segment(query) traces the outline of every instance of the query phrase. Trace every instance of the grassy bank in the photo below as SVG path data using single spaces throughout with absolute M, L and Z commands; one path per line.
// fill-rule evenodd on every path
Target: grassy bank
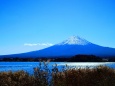
M 103 66 L 99 66 L 95 68 L 91 69 L 88 68 L 84 69 L 70 69 L 67 67 L 62 69 L 62 71 L 58 71 L 58 70 L 57 66 L 54 66 L 51 71 L 48 69 L 47 65 L 44 65 L 44 69 L 41 68 L 41 64 L 40 66 L 33 69 L 34 73 L 35 74 L 31 75 L 26 72 L 22 71 L 12 72 L 13 71 L 5 72 L 0 72 L 0 86 L 115 86 L 115 69 L 114 69 L 107 67 Z

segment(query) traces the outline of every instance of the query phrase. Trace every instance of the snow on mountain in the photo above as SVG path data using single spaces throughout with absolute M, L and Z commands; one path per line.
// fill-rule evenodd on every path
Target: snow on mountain
M 64 44 L 73 45 L 86 45 L 91 43 L 86 40 L 78 36 L 72 36 L 70 37 L 66 40 L 58 44 L 59 45 L 66 45 Z

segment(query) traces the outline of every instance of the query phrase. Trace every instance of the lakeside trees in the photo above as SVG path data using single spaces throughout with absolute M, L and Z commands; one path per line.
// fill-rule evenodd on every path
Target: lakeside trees
M 115 62 L 115 57 L 107 57 L 103 58 L 105 57 L 100 57 L 92 55 L 74 55 L 76 56 L 66 57 L 67 56 L 60 57 L 62 56 L 58 57 L 27 57 L 29 58 L 25 57 L 27 58 L 22 57 L 24 58 L 18 57 L 12 57 L 14 58 L 11 57 L 7 58 L 9 57 L 5 58 L 7 57 L 1 58 L 0 57 L 0 61 L 4 61 L 13 62 L 11 61 L 20 62 L 29 62 L 27 61 L 31 62 L 40 61 L 45 61 L 49 60 L 53 62 Z

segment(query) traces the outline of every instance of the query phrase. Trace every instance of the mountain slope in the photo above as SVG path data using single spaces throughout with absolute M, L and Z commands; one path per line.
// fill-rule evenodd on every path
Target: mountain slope
M 52 57 L 67 56 L 73 56 L 79 54 L 93 55 L 100 56 L 115 56 L 115 49 L 113 48 L 103 47 L 92 43 L 87 41 L 87 40 L 84 39 L 79 37 L 73 36 L 64 41 L 60 43 L 44 49 L 36 51 L 25 53 L 20 54 L 10 55 L 10 57 Z

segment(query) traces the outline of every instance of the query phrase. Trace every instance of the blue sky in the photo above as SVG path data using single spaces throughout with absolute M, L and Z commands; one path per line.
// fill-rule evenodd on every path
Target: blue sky
M 7 54 L 19 53 L 24 52 L 35 50 L 38 50 L 51 45 L 54 44 L 58 43 L 64 40 L 73 35 L 79 36 L 87 40 L 96 44 L 104 46 L 113 47 L 115 48 L 115 0 L 0 0 L 0 55 Z

